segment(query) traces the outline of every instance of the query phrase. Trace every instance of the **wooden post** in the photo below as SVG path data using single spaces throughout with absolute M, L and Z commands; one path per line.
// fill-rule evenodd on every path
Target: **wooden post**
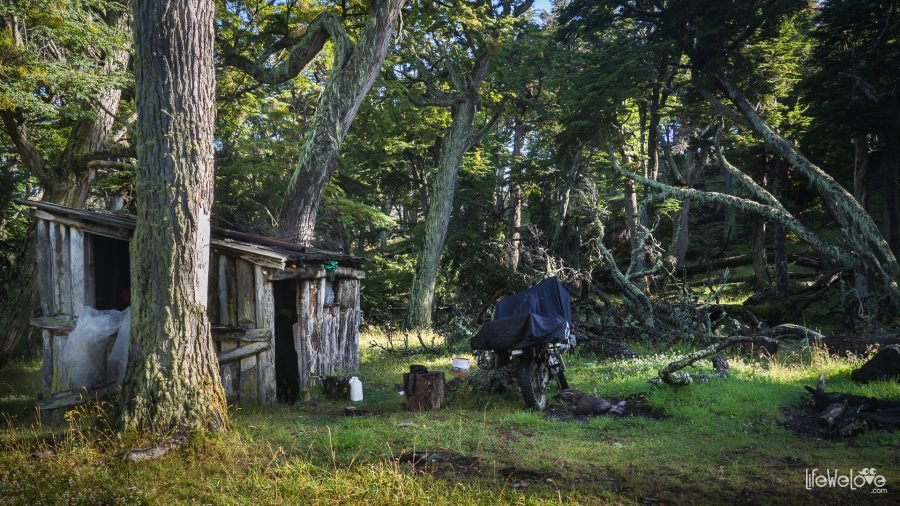
M 445 390 L 445 380 L 443 372 L 429 372 L 420 374 L 406 373 L 403 374 L 403 386 L 405 394 L 404 399 L 406 409 L 410 411 L 437 410 L 447 406 Z

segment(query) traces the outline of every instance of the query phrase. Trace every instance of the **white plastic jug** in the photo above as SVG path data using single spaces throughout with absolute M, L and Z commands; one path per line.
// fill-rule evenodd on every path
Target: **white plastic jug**
M 350 400 L 354 402 L 358 402 L 363 400 L 363 390 L 362 383 L 357 377 L 353 376 L 349 381 L 350 389 Z

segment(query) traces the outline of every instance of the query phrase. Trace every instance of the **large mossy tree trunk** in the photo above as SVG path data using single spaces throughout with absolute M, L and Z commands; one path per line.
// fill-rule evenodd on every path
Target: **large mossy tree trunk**
M 261 58 L 255 61 L 237 53 L 233 48 L 225 47 L 224 62 L 246 72 L 263 84 L 276 84 L 285 82 L 295 77 L 320 53 L 326 41 L 331 41 L 334 54 L 332 66 L 311 122 L 304 136 L 304 143 L 299 162 L 288 183 L 279 217 L 278 234 L 280 238 L 308 246 L 314 240 L 317 215 L 327 185 L 338 164 L 342 143 L 350 128 L 360 105 L 373 84 L 383 64 L 392 35 L 406 0 L 376 0 L 371 2 L 365 28 L 356 42 L 351 41 L 336 15 L 325 12 L 316 17 L 300 36 L 290 35 L 278 43 L 283 47 L 289 48 L 287 59 L 273 67 L 268 67 L 269 58 Z
M 215 122 L 214 5 L 210 0 L 139 1 L 135 9 L 136 97 L 138 117 L 137 224 L 131 244 L 132 283 L 132 326 L 128 368 L 123 388 L 122 427 L 153 437 L 184 437 L 201 430 L 220 431 L 227 427 L 226 401 L 206 311 L 210 244 L 210 217 L 213 198 L 213 130 Z
M 449 224 L 459 170 L 464 154 L 477 140 L 472 136 L 476 117 L 477 95 L 475 89 L 469 89 L 468 93 L 460 94 L 460 98 L 451 108 L 452 119 L 450 127 L 444 136 L 438 162 L 438 169 L 431 184 L 422 242 L 417 258 L 407 314 L 404 324 L 406 328 L 430 328 L 432 323 L 432 310 L 437 274 Z
M 381 69 L 393 31 L 405 0 L 380 0 L 372 3 L 365 30 L 356 45 L 344 55 L 337 52 L 334 63 L 305 139 L 300 161 L 290 181 L 283 202 L 279 220 L 279 237 L 303 244 L 310 244 L 314 239 L 318 210 L 327 185 L 338 164 L 342 143 L 363 100 Z
M 96 171 L 90 164 L 91 160 L 105 158 L 114 131 L 116 116 L 121 100 L 122 90 L 115 87 L 108 87 L 98 91 L 96 96 L 71 105 L 80 108 L 79 120 L 72 126 L 63 151 L 58 159 L 48 160 L 41 153 L 45 151 L 37 140 L 42 135 L 32 136 L 24 112 L 16 110 L 0 110 L 0 122 L 6 135 L 24 167 L 38 182 L 43 192 L 42 201 L 78 208 L 83 207 L 87 200 Z M 0 365 L 9 360 L 30 332 L 29 320 L 38 302 L 34 232 L 32 231 L 22 246 L 21 252 L 5 270 L 0 288 L 0 300 L 6 301 L 0 313 Z M 126 33 L 130 28 L 131 14 L 128 1 L 123 1 L 118 8 L 110 9 L 100 18 L 118 32 Z M 127 67 L 129 52 L 123 48 L 105 53 L 102 64 L 111 73 L 120 72 Z M 15 43 L 20 44 L 25 37 L 13 36 Z M 124 154 L 119 149 L 114 155 Z

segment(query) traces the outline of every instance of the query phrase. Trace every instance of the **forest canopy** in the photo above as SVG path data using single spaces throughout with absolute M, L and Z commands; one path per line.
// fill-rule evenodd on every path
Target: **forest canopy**
M 212 225 L 296 241 L 373 259 L 363 290 L 363 310 L 368 324 L 443 328 L 462 342 L 487 317 L 498 298 L 555 275 L 570 288 L 577 319 L 619 334 L 664 342 L 699 341 L 790 321 L 832 333 L 873 333 L 898 324 L 900 281 L 897 188 L 900 136 L 900 4 L 895 0 L 598 0 L 400 1 L 216 0 L 215 5 L 215 196 Z M 129 0 L 10 1 L 0 5 L 0 197 L 0 289 L 6 302 L 0 312 L 5 334 L 0 354 L 8 358 L 26 341 L 28 309 L 34 305 L 34 249 L 28 214 L 16 199 L 39 199 L 69 206 L 136 211 L 135 57 Z

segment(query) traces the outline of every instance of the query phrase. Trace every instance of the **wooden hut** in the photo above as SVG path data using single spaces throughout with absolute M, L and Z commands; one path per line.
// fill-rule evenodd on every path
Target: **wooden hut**
M 229 401 L 271 404 L 277 401 L 293 401 L 306 385 L 310 377 L 353 372 L 359 367 L 358 330 L 360 319 L 360 282 L 366 275 L 360 268 L 365 258 L 299 246 L 249 234 L 214 228 L 212 232 L 208 313 L 219 356 L 223 384 Z M 42 405 L 48 409 L 63 406 L 77 398 L 60 363 L 66 339 L 86 305 L 99 309 L 124 309 L 130 302 L 130 265 L 128 244 L 136 224 L 133 216 L 93 210 L 75 209 L 43 202 L 27 201 L 37 222 L 37 259 L 41 317 L 33 318 L 31 324 L 43 332 Z

